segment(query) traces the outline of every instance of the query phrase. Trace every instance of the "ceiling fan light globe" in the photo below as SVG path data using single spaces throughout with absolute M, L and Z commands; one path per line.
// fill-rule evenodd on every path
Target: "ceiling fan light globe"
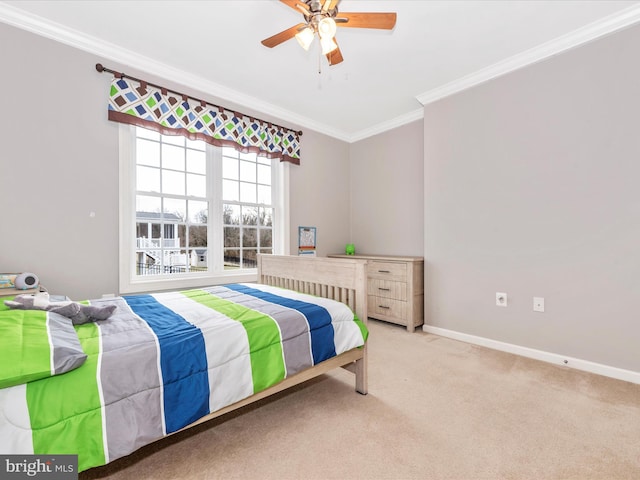
M 320 40 L 322 52 L 323 55 L 326 55 L 330 53 L 338 48 L 337 44 L 332 37 L 326 38 L 328 37 L 321 37 Z
M 298 42 L 303 49 L 308 50 L 314 38 L 314 33 L 309 27 L 305 28 L 295 35 L 295 37 Z
M 318 32 L 321 38 L 327 38 L 331 39 L 335 36 L 337 28 L 334 19 L 330 17 L 326 17 L 318 22 Z

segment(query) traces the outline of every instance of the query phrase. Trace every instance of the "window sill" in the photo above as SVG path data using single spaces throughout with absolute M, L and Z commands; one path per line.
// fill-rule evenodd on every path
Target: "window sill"
M 145 278 L 144 280 L 138 279 L 120 282 L 120 294 L 128 294 L 174 290 L 184 290 L 231 283 L 248 283 L 257 281 L 257 269 L 248 269 L 241 272 L 227 272 L 214 275 L 208 275 L 204 276 L 200 275 L 177 279 L 174 277 L 156 278 L 152 280 Z

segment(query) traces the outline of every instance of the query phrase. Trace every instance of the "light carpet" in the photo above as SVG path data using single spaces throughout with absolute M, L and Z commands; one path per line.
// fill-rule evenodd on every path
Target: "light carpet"
M 640 385 L 625 382 L 480 347 L 418 331 L 410 335 L 403 327 L 370 320 L 369 359 L 369 395 L 355 393 L 352 374 L 340 369 L 228 415 L 161 440 L 111 464 L 80 473 L 80 479 L 293 479 L 536 479 L 640 479 Z

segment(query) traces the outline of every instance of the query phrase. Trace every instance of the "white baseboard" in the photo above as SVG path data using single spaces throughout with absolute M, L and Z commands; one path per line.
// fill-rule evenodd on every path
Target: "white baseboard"
M 633 383 L 640 384 L 640 372 L 632 371 L 575 358 L 512 344 L 502 342 L 483 337 L 476 336 L 424 324 L 423 329 L 425 332 L 485 347 L 543 361 L 609 377 Z

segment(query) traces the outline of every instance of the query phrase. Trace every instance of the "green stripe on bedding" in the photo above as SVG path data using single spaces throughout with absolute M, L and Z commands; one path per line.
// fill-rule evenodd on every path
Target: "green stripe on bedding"
M 208 292 L 201 290 L 190 290 L 182 293 L 189 298 L 217 311 L 241 323 L 245 329 L 249 342 L 254 393 L 261 391 L 279 382 L 286 377 L 282 345 L 282 341 L 279 328 L 272 318 L 259 312 L 218 297 Z
M 45 312 L 31 310 L 11 311 L 2 304 L 0 319 L 0 334 L 1 338 L 0 349 L 0 388 L 4 388 L 38 379 L 52 375 L 51 358 L 51 348 L 47 328 Z
M 79 471 L 106 463 L 103 438 L 101 404 L 97 381 L 97 372 L 99 356 L 99 331 L 94 322 L 76 326 L 77 333 L 83 349 L 88 357 L 83 367 L 43 381 L 36 381 L 27 384 L 27 401 L 31 422 L 34 451 L 40 454 L 79 454 L 78 465 Z M 69 403 L 68 392 L 74 392 L 74 401 Z
M 363 322 L 354 314 L 354 321 L 359 328 L 362 335 L 363 340 L 366 344 L 366 341 L 368 338 L 369 333 L 367 328 Z

